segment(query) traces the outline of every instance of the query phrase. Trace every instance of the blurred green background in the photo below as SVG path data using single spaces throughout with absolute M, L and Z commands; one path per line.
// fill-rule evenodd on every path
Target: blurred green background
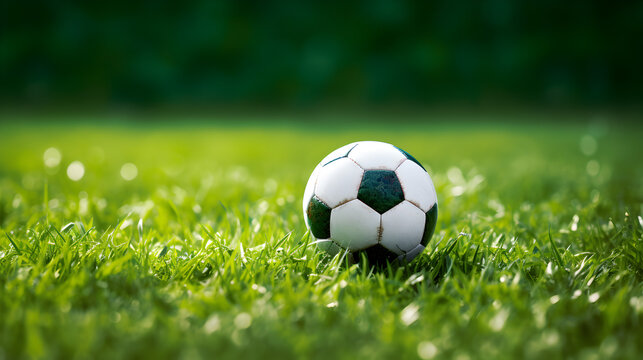
M 274 358 L 571 359 L 637 358 L 643 344 L 643 200 L 641 142 L 643 135 L 643 1 L 392 1 L 86 1 L 0 0 L 0 360 L 29 358 L 204 359 Z M 377 274 L 337 265 L 309 242 L 301 210 L 301 196 L 311 171 L 328 152 L 347 143 L 366 139 L 390 142 L 408 151 L 426 166 L 435 184 L 440 204 L 438 229 L 427 251 L 409 266 Z
M 59 106 L 99 108 L 116 105 L 140 107 L 161 106 L 292 106 L 327 105 L 344 107 L 380 105 L 427 106 L 527 105 L 532 106 L 633 106 L 643 98 L 643 1 L 517 1 L 501 0 L 479 1 L 397 1 L 393 0 L 309 2 L 290 0 L 276 2 L 254 1 L 115 1 L 102 2 L 26 0 L 1 2 L 0 15 L 0 102 L 4 107 Z

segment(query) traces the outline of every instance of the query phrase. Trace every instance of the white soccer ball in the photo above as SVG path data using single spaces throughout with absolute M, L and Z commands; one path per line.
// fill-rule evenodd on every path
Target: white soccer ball
M 437 219 L 437 196 L 431 177 L 418 161 L 406 152 L 388 143 L 372 141 L 362 141 L 346 145 L 332 152 L 321 161 L 313 171 L 306 186 L 303 201 L 303 208 L 306 225 L 320 248 L 331 254 L 346 250 L 357 262 L 363 252 L 370 262 L 378 263 L 397 260 L 405 262 L 411 261 L 425 249 L 434 232 Z

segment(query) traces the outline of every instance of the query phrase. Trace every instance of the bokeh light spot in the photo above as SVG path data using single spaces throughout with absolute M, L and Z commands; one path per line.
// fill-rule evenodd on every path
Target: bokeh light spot
M 590 156 L 596 153 L 598 144 L 595 138 L 589 135 L 586 135 L 581 138 L 580 143 L 580 149 L 583 154 L 587 156 Z
M 464 177 L 461 170 L 456 167 L 452 167 L 448 169 L 447 173 L 447 177 L 451 183 L 458 184 L 460 184 L 465 182 Z
M 59 165 L 62 157 L 61 153 L 58 149 L 54 147 L 49 147 L 51 148 L 46 149 L 43 155 L 44 165 L 50 168 L 51 168 L 55 167 Z
M 595 160 L 591 160 L 587 163 L 586 167 L 586 171 L 588 175 L 592 176 L 596 176 L 599 174 L 600 170 L 600 164 Z
M 73 181 L 78 181 L 82 179 L 84 175 L 85 171 L 84 165 L 79 161 L 75 161 L 71 163 L 70 164 L 67 169 L 67 176 Z
M 210 334 L 220 329 L 221 325 L 221 323 L 218 316 L 217 315 L 213 315 L 209 317 L 204 326 L 204 329 L 207 334 Z
M 239 329 L 244 329 L 249 328 L 252 322 L 252 317 L 247 313 L 240 313 L 235 317 L 234 322 L 235 326 Z
M 426 341 L 419 343 L 417 349 L 418 356 L 422 359 L 431 359 L 435 357 L 437 355 L 438 351 L 437 347 L 431 342 L 427 341 Z
M 123 179 L 127 181 L 130 181 L 136 178 L 138 174 L 138 170 L 135 164 L 131 163 L 126 163 L 121 167 L 120 174 Z

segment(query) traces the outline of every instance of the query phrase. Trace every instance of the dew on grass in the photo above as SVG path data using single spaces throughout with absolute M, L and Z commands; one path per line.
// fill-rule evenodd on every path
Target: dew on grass
M 596 279 L 596 275 L 592 277 L 588 280 L 587 285 L 587 287 L 591 286 L 595 279 Z
M 51 148 L 46 149 L 43 155 L 43 160 L 46 167 L 53 168 L 59 165 L 62 157 L 61 153 L 58 149 L 54 147 L 49 147 Z
M 546 270 L 546 274 L 551 275 L 552 275 L 554 270 L 553 267 L 554 267 L 552 262 L 549 262 L 547 265 Z
M 415 322 L 419 317 L 419 306 L 414 303 L 411 303 L 401 311 L 400 315 L 400 319 L 404 325 L 408 326 Z
M 583 154 L 587 156 L 590 156 L 596 153 L 598 144 L 596 140 L 593 136 L 589 135 L 584 135 L 580 140 L 580 149 Z
M 590 303 L 593 303 L 597 301 L 600 297 L 599 293 L 597 292 L 590 294 L 588 298 L 588 299 Z
M 417 349 L 418 356 L 423 359 L 430 359 L 434 358 L 437 354 L 438 353 L 438 349 L 435 344 L 429 341 L 423 341 L 418 344 Z
M 551 304 L 555 304 L 559 302 L 560 300 L 560 296 L 556 295 L 553 296 L 549 298 L 551 299 L 549 299 Z
M 130 181 L 136 178 L 138 174 L 138 170 L 135 164 L 131 163 L 126 163 L 121 167 L 120 172 L 120 174 L 122 178 L 126 181 Z
M 73 161 L 67 168 L 67 176 L 73 181 L 78 181 L 82 179 L 85 173 L 85 169 L 83 164 L 79 161 Z
M 572 232 L 574 232 L 578 230 L 579 215 L 575 214 L 572 219 L 571 227 L 570 228 Z
M 121 230 L 125 230 L 126 229 L 132 225 L 133 225 L 133 221 L 130 219 L 125 219 L 127 220 L 123 221 L 119 229 Z
M 571 298 L 572 299 L 577 299 L 582 294 L 581 290 L 577 290 L 579 289 L 575 290 Z

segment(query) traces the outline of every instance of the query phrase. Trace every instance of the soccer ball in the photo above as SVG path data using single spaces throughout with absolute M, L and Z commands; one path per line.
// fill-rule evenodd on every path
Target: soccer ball
M 434 232 L 437 219 L 437 196 L 431 177 L 418 161 L 406 152 L 388 143 L 372 141 L 362 141 L 346 145 L 332 152 L 319 163 L 312 173 L 306 186 L 303 201 L 303 209 L 306 225 L 319 247 L 332 255 L 345 250 L 354 262 L 359 260 L 363 252 L 371 263 L 381 263 L 398 260 L 404 262 L 411 261 L 425 249 Z

